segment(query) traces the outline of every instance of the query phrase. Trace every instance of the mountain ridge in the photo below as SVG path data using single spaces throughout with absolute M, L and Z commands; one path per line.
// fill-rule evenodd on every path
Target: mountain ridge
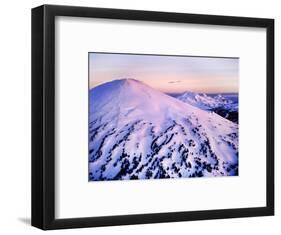
M 191 92 L 187 91 L 175 97 L 183 102 L 194 106 L 207 111 L 212 111 L 225 118 L 236 123 L 238 123 L 238 102 L 235 102 L 224 95 L 220 94 L 218 94 L 212 97 L 211 96 L 204 93 L 199 93 Z

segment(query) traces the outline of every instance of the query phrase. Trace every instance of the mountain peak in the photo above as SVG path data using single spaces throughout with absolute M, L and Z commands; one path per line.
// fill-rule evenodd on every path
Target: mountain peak
M 119 78 L 121 79 L 116 79 L 109 82 L 104 83 L 95 87 L 91 89 L 91 93 L 93 91 L 95 91 L 95 93 L 106 92 L 111 92 L 119 90 L 120 93 L 121 92 L 120 89 L 126 89 L 126 90 L 130 87 L 135 87 L 135 89 L 138 87 L 142 86 L 146 86 L 147 88 L 147 85 L 140 81 L 133 78 Z
M 117 83 L 122 84 L 137 84 L 135 83 L 140 84 L 145 84 L 140 81 L 136 79 L 132 78 L 121 78 L 119 79 L 118 79 L 111 81 Z
M 102 115 L 109 116 L 106 114 L 115 112 L 118 117 L 126 116 L 127 117 L 139 117 L 143 115 L 149 119 L 158 120 L 158 122 L 165 121 L 167 117 L 172 113 L 178 116 L 180 115 L 185 116 L 198 108 L 184 103 L 177 99 L 167 95 L 153 88 L 138 80 L 130 78 L 124 78 L 105 83 L 90 90 L 90 112 L 97 113 L 102 113 Z M 195 112 L 204 112 L 199 110 Z

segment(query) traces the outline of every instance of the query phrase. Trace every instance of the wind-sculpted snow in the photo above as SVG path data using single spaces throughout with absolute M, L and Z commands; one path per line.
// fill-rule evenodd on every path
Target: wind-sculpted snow
M 89 152 L 89 181 L 106 180 L 139 179 L 177 178 L 186 177 L 219 176 L 227 176 L 238 175 L 238 125 L 214 113 L 202 110 L 158 91 L 136 80 L 130 79 L 124 79 L 112 81 L 96 87 L 90 91 Z

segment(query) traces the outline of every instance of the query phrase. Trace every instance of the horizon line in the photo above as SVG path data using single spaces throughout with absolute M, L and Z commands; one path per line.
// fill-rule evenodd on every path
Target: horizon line
M 127 78 L 123 77 L 125 78 L 112 79 L 114 80 L 107 81 L 103 83 L 101 83 L 93 87 L 90 87 L 90 80 L 88 83 L 88 91 L 89 91 L 101 85 L 115 81 L 122 80 L 135 80 L 139 82 L 143 83 L 151 88 L 161 92 L 168 95 L 173 94 L 182 94 L 188 92 L 196 93 L 207 94 L 239 94 L 239 91 L 231 91 L 227 92 L 223 91 L 210 92 L 202 91 L 198 91 L 186 90 L 182 92 L 175 92 L 163 91 L 156 88 L 152 87 L 144 82 L 140 80 L 133 78 L 129 77 Z

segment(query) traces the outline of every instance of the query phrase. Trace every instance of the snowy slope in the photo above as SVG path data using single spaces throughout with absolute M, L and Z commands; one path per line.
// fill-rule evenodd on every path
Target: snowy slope
M 205 111 L 162 93 L 136 80 L 130 79 L 121 79 L 103 84 L 92 89 L 89 95 L 90 102 L 89 141 L 89 181 L 100 180 L 135 179 L 192 177 L 209 176 L 238 175 L 238 125 L 225 119 L 214 113 Z

